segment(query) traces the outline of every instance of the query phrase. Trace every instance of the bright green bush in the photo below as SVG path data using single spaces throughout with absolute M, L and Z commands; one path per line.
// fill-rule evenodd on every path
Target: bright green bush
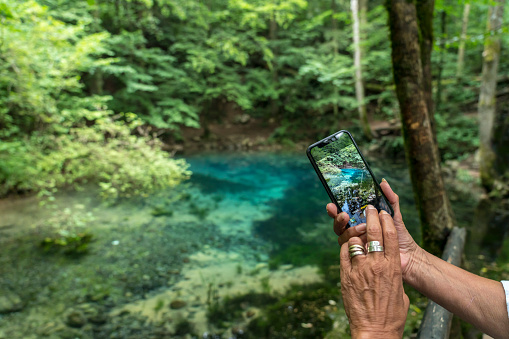
M 85 29 L 86 25 L 92 19 L 84 14 L 76 24 L 70 24 L 54 19 L 46 8 L 33 1 L 19 1 L 9 0 L 3 3 L 0 13 L 3 20 L 3 33 L 0 38 L 0 196 L 13 192 L 40 192 L 44 195 L 52 195 L 57 188 L 93 183 L 98 184 L 103 197 L 110 199 L 147 194 L 163 187 L 174 186 L 189 176 L 186 163 L 182 160 L 171 159 L 161 148 L 158 140 L 148 136 L 134 136 L 131 132 L 141 124 L 134 113 L 117 114 L 107 108 L 111 97 L 104 96 L 85 96 L 80 75 L 84 72 L 93 73 L 97 67 L 115 63 L 115 59 L 103 58 L 98 61 L 93 55 L 107 52 L 102 41 L 108 37 L 107 33 L 88 34 Z

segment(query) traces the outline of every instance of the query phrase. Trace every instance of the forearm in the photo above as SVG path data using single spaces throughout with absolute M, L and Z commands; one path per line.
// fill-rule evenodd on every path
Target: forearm
M 504 290 L 501 283 L 475 275 L 432 255 L 421 249 L 413 258 L 404 280 L 426 296 L 457 316 L 472 324 L 485 333 L 495 338 L 505 338 L 509 332 L 509 322 Z

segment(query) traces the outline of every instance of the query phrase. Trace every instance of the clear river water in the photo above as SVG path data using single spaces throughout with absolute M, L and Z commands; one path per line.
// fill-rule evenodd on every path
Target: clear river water
M 263 317 L 267 305 L 276 305 L 293 293 L 307 294 L 302 286 L 323 286 L 325 280 L 339 286 L 339 274 L 331 275 L 324 267 L 337 272 L 339 248 L 325 209 L 328 197 L 304 154 L 268 153 L 222 154 L 196 154 L 186 157 L 193 175 L 189 181 L 179 187 L 144 198 L 125 200 L 112 205 L 103 203 L 92 189 L 75 192 L 60 192 L 51 204 L 41 207 L 36 197 L 8 199 L 0 202 L 0 338 L 194 338 L 250 338 L 251 324 L 257 323 L 258 329 L 270 327 L 271 318 Z M 325 337 L 324 329 L 342 328 L 347 336 L 346 318 L 342 310 L 339 293 L 315 295 L 314 308 L 301 314 L 294 303 L 284 305 L 285 312 L 291 309 L 294 325 L 286 325 L 288 337 Z M 405 222 L 412 235 L 419 241 L 420 230 L 408 173 L 405 162 L 374 159 L 367 157 L 377 179 L 385 178 L 399 196 Z M 497 227 L 508 221 L 506 216 L 487 212 L 480 217 L 487 225 L 477 233 L 468 253 L 473 256 L 495 257 L 500 254 L 507 228 Z M 472 227 L 477 201 L 460 189 L 453 189 L 451 194 L 459 225 Z M 83 252 L 44 248 L 40 243 L 63 235 L 91 236 Z M 306 314 L 316 314 L 316 318 L 305 319 Z M 486 222 L 496 216 L 499 223 Z M 270 306 L 269 313 L 279 306 Z

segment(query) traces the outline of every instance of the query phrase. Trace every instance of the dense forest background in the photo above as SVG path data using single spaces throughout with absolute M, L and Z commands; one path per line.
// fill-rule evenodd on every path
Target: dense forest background
M 146 0 L 142 1 L 63 0 L 13 1 L 1 2 L 0 87 L 1 110 L 0 115 L 0 194 L 29 191 L 50 191 L 56 187 L 86 182 L 100 182 L 105 196 L 136 195 L 163 185 L 173 185 L 186 177 L 185 165 L 167 159 L 160 151 L 162 141 L 167 144 L 186 143 L 182 128 L 201 128 L 202 143 L 215 139 L 208 126 L 214 123 L 226 123 L 228 116 L 243 122 L 253 117 L 272 127 L 269 141 L 284 144 L 313 139 L 346 126 L 353 131 L 362 131 L 357 108 L 365 103 L 370 121 L 399 119 L 392 74 L 386 10 L 382 1 L 361 2 L 361 50 L 365 97 L 361 103 L 356 99 L 354 83 L 354 50 L 350 2 L 344 1 L 205 1 Z M 475 106 L 478 96 L 489 1 L 446 3 L 438 0 L 435 9 L 432 67 L 438 143 L 443 160 L 460 157 L 478 148 L 478 132 Z M 390 138 L 377 141 L 398 153 L 403 143 L 401 138 Z M 503 47 L 498 74 L 507 74 L 509 66 Z M 465 4 L 469 6 L 469 22 L 464 19 Z M 508 34 L 502 34 L 502 47 L 508 42 Z M 140 163 L 141 157 L 155 160 Z M 498 81 L 507 82 L 507 76 L 501 76 Z M 140 171 L 153 174 L 141 176 Z M 508 31 L 505 24 L 500 32 Z M 463 25 L 467 34 L 462 37 Z

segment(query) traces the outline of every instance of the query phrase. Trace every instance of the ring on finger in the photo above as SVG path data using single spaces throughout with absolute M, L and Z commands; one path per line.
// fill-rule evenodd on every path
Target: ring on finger
M 358 251 L 351 252 L 350 254 L 350 258 L 354 258 L 352 257 L 359 255 L 363 255 L 365 254 L 364 251 L 356 250 Z
M 371 246 L 380 246 L 380 242 L 378 241 L 371 241 L 369 242 L 368 243 L 368 247 Z
M 361 251 L 365 252 L 365 248 L 363 246 L 356 244 L 349 246 L 349 252 L 352 253 L 356 251 Z
M 368 253 L 375 252 L 382 252 L 384 251 L 384 247 L 379 245 L 370 245 L 372 246 L 368 246 Z

